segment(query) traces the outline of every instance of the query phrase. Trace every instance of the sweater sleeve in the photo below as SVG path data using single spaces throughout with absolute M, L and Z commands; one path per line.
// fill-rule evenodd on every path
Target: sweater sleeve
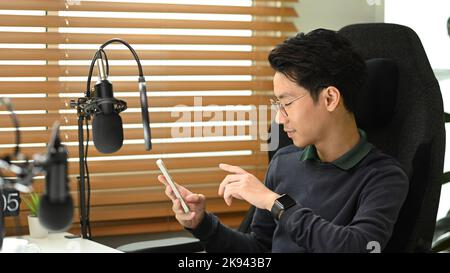
M 198 238 L 207 252 L 235 252 L 248 253 L 269 252 L 271 249 L 272 237 L 270 232 L 267 232 L 268 224 L 270 225 L 270 223 L 259 221 L 256 226 L 254 220 L 252 224 L 252 231 L 249 233 L 243 233 L 223 225 L 215 215 L 210 213 L 206 213 L 204 218 L 197 228 L 193 230 L 190 230 L 194 237 Z M 256 211 L 254 217 L 259 217 L 260 211 Z
M 368 246 L 369 242 L 374 241 L 380 245 L 381 249 L 385 247 L 389 240 L 399 212 L 407 195 L 409 184 L 407 176 L 399 167 L 390 165 L 380 169 L 374 170 L 374 174 L 371 175 L 360 195 L 355 215 L 351 222 L 345 226 L 340 226 L 332 223 L 314 214 L 312 210 L 304 207 L 300 204 L 295 205 L 286 211 L 282 216 L 279 223 L 282 228 L 286 229 L 292 240 L 302 247 L 306 248 L 308 252 L 368 252 L 372 249 Z

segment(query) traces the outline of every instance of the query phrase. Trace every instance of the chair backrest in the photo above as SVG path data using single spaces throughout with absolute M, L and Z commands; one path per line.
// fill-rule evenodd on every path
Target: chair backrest
M 358 24 L 345 27 L 338 32 L 351 41 L 356 51 L 360 53 L 366 61 L 369 76 L 367 84 L 358 99 L 356 114 L 358 126 L 367 132 L 369 141 L 386 153 L 398 159 L 410 179 L 410 186 L 407 198 L 401 210 L 391 238 L 384 251 L 391 252 L 430 251 L 440 194 L 445 146 L 445 136 L 442 98 L 438 84 L 421 43 L 415 32 L 408 27 L 392 24 L 374 23 L 376 24 Z M 280 126 L 280 142 L 279 149 L 291 143 Z M 239 229 L 243 231 L 249 230 L 249 223 L 253 213 L 250 213 Z M 276 151 L 272 151 L 268 153 L 270 160 Z
M 401 210 L 391 238 L 385 250 L 387 252 L 429 251 L 431 245 L 439 201 L 442 177 L 445 146 L 445 137 L 443 104 L 439 86 L 420 40 L 414 31 L 408 27 L 392 24 L 377 23 L 373 24 L 359 24 L 346 26 L 338 32 L 349 39 L 357 52 L 366 60 L 377 58 L 384 58 L 389 59 L 396 64 L 398 71 L 398 83 L 397 92 L 391 95 L 396 98 L 385 98 L 390 95 L 384 92 L 383 98 L 376 94 L 377 90 L 369 89 L 371 100 L 361 102 L 362 104 L 375 103 L 375 107 L 384 111 L 385 107 L 390 108 L 389 103 L 393 106 L 392 111 L 387 111 L 391 117 L 382 123 L 364 121 L 359 118 L 364 116 L 365 107 L 358 108 L 356 114 L 358 125 L 367 132 L 369 141 L 386 153 L 398 159 L 403 166 L 410 180 L 410 186 L 407 198 Z M 369 112 L 369 117 L 378 114 Z

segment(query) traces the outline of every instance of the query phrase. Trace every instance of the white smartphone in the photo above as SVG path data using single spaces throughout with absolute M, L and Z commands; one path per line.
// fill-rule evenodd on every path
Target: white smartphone
M 180 202 L 183 209 L 186 214 L 190 212 L 189 208 L 186 203 L 182 197 L 175 184 L 168 172 L 167 168 L 166 168 L 162 159 L 158 159 L 156 162 L 157 165 L 163 174 L 167 181 L 169 185 L 172 189 L 175 195 Z

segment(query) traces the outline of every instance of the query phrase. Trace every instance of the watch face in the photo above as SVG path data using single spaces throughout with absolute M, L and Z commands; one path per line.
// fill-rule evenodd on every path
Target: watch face
M 272 214 L 275 219 L 280 220 L 280 218 L 284 211 L 289 208 L 295 205 L 296 205 L 296 201 L 286 194 L 283 194 L 283 195 L 276 199 L 272 208 L 271 211 Z
M 276 200 L 281 204 L 281 205 L 283 209 L 285 209 L 295 205 L 296 204 L 295 200 L 292 199 L 289 195 L 285 194 L 283 195 Z

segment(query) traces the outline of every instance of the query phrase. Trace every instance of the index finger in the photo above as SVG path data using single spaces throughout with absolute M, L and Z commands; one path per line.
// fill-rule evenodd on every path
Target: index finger
M 168 183 L 166 179 L 163 175 L 158 175 L 158 181 L 159 181 L 163 184 L 167 186 L 168 186 Z
M 182 196 L 183 198 L 188 195 L 193 193 L 184 187 L 174 182 L 175 185 Z M 169 184 L 164 176 L 165 175 L 158 175 L 158 180 L 166 186 L 170 188 Z
M 243 174 L 247 173 L 246 171 L 241 168 L 237 166 L 229 165 L 230 164 L 221 163 L 220 165 L 219 163 L 219 168 L 226 171 L 238 174 Z
M 222 196 L 224 192 L 224 190 L 227 184 L 231 183 L 238 182 L 240 181 L 241 175 L 235 174 L 231 175 L 227 175 L 224 179 L 220 184 L 219 186 L 218 193 L 221 197 Z

